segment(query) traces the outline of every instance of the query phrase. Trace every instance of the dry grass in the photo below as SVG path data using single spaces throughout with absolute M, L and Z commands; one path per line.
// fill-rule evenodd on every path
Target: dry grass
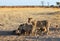
M 31 17 L 38 20 L 48 20 L 49 22 L 51 22 L 52 26 L 55 27 L 56 24 L 58 24 L 60 28 L 60 13 L 52 14 L 51 15 L 48 14 L 53 13 L 59 11 L 60 12 L 60 8 L 0 8 L 0 31 L 11 31 L 11 30 L 14 30 L 17 29 L 21 23 L 26 23 L 27 22 L 27 18 Z M 6 36 L 6 37 L 5 36 L 1 36 L 0 39 L 2 39 L 2 37 L 5 37 L 6 39 L 8 38 L 10 39 L 11 38 L 11 35 L 10 38 L 9 38 L 9 36 Z M 12 36 L 13 40 L 16 39 L 15 36 Z M 16 36 L 17 38 L 18 36 Z M 8 37 L 6 38 L 6 37 Z M 21 39 L 19 38 L 19 39 Z M 44 41 L 44 40 L 43 41 Z
M 31 17 L 35 19 L 37 19 L 37 20 L 40 19 L 40 20 L 43 20 L 44 19 L 45 20 L 53 21 L 55 19 L 55 20 L 58 19 L 58 21 L 60 21 L 59 19 L 60 19 L 60 15 L 59 14 L 54 15 L 52 14 L 52 15 L 46 15 L 47 13 L 50 13 L 50 12 L 57 12 L 57 11 L 60 11 L 60 9 L 57 9 L 57 8 L 0 8 L 0 24 L 4 24 L 3 26 L 0 26 L 1 29 L 0 30 L 13 30 L 13 29 L 17 29 L 20 23 L 24 23 L 27 22 L 27 19 L 28 17 Z M 42 13 L 42 15 L 40 15 Z M 45 13 L 46 13 L 46 14 Z M 45 14 L 45 15 L 44 14 Z

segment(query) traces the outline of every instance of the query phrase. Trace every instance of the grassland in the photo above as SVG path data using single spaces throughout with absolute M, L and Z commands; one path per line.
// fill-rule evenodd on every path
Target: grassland
M 59 8 L 0 8 L 0 24 L 2 24 L 3 26 L 0 26 L 1 29 L 0 30 L 13 30 L 13 27 L 14 29 L 17 29 L 20 23 L 21 24 L 21 23 L 24 23 L 27 22 L 27 20 L 29 17 L 32 17 L 32 18 L 37 19 L 37 20 L 40 19 L 40 20 L 49 20 L 49 21 L 53 21 L 55 19 L 55 20 L 58 19 L 58 21 L 60 21 L 60 13 L 57 13 L 60 12 L 60 9 Z M 57 12 L 55 15 L 54 12 Z M 52 13 L 52 14 L 51 14 Z M 50 14 L 51 14 L 51 15 Z
M 58 24 L 60 28 L 60 8 L 0 8 L 0 31 L 11 31 L 11 30 L 14 30 L 18 28 L 21 23 L 26 23 L 28 18 L 31 17 L 37 20 L 48 20 L 49 22 L 51 22 L 52 26 L 55 27 L 56 24 Z M 9 36 L 7 36 L 5 38 Z M 0 34 L 2 34 L 0 33 Z M 14 36 L 14 37 L 16 37 Z M 53 36 L 53 35 L 52 35 Z M 2 37 L 3 37 L 3 36 Z M 11 36 L 10 36 L 11 37 Z M 14 39 L 15 39 L 15 38 Z

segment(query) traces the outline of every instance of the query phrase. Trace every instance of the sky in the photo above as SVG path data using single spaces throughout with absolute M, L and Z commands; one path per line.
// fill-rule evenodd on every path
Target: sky
M 44 5 L 48 5 L 47 3 L 49 3 L 49 5 L 55 5 L 56 5 L 56 2 L 60 2 L 60 0 L 5 0 L 0 0 L 0 6 L 26 6 L 30 5 L 31 7 L 31 5 L 35 6 L 39 6 L 43 4 L 40 3 L 43 1 L 44 3 Z

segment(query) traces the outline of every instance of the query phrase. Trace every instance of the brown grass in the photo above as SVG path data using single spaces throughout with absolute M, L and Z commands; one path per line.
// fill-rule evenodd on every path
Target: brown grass
M 31 17 L 37 20 L 48 20 L 49 22 L 51 22 L 52 26 L 55 27 L 56 24 L 58 24 L 60 28 L 60 13 L 59 14 L 57 13 L 55 14 L 48 15 L 48 13 L 53 13 L 53 12 L 56 12 L 59 11 L 60 12 L 60 8 L 0 8 L 0 23 L 1 25 L 0 25 L 0 31 L 10 31 L 10 30 L 14 30 L 18 28 L 21 23 L 26 23 L 28 18 Z M 15 36 L 12 36 L 12 39 L 14 40 L 15 39 L 16 39 Z M 7 37 L 8 37 L 8 39 L 10 39 L 9 36 L 7 36 L 5 37 L 7 39 Z M 2 39 L 3 36 L 0 37 Z M 53 35 L 52 36 L 53 36 Z M 11 36 L 10 36 L 11 37 Z M 16 36 L 17 37 L 17 36 Z M 19 39 L 20 39 L 20 38 Z
M 31 17 L 36 19 L 40 19 L 40 20 L 47 19 L 48 20 L 56 19 L 58 17 L 58 19 L 60 18 L 60 16 L 56 14 L 56 15 L 54 15 L 52 14 L 52 15 L 46 15 L 47 14 L 43 15 L 44 13 L 57 12 L 57 11 L 60 11 L 60 9 L 57 9 L 57 8 L 0 8 L 0 24 L 4 24 L 4 26 L 1 26 L 1 29 L 0 30 L 13 30 L 13 27 L 14 29 L 17 29 L 20 23 L 24 23 L 27 22 L 27 19 L 28 17 Z M 42 15 L 40 15 L 42 13 Z M 59 21 L 59 20 L 58 21 Z

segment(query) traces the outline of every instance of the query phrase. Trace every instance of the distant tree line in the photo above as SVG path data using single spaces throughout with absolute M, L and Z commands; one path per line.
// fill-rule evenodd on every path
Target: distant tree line
M 60 2 L 56 2 L 56 6 L 52 5 L 49 4 L 51 3 L 47 2 L 47 7 L 60 7 Z M 44 7 L 44 1 L 41 1 L 41 6 Z
M 60 2 L 56 2 L 57 6 L 60 7 Z

